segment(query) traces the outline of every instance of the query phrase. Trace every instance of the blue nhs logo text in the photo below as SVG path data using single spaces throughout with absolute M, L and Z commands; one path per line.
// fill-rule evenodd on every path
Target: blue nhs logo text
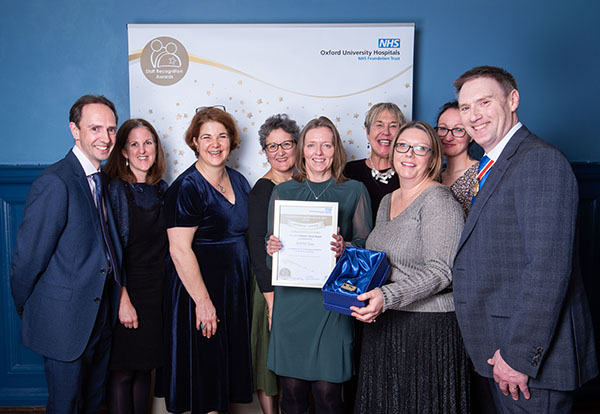
M 396 38 L 379 38 L 378 41 L 378 48 L 400 48 L 400 39 Z

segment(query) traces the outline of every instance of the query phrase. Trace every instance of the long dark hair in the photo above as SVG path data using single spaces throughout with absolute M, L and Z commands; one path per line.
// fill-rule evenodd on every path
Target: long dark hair
M 129 120 L 122 124 L 117 133 L 115 145 L 103 170 L 112 179 L 119 178 L 132 184 L 137 182 L 137 179 L 127 164 L 127 161 L 122 153 L 127 143 L 128 138 L 131 131 L 136 128 L 146 128 L 151 134 L 156 147 L 156 156 L 155 161 L 149 170 L 146 179 L 146 183 L 150 185 L 156 185 L 161 179 L 166 169 L 166 164 L 164 152 L 159 138 L 157 133 L 153 126 L 146 120 L 139 118 L 135 118 Z

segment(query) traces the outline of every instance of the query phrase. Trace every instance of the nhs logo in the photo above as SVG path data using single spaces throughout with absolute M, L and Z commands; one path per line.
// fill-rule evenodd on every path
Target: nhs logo
M 378 48 L 400 48 L 400 39 L 398 38 L 379 38 L 378 41 Z

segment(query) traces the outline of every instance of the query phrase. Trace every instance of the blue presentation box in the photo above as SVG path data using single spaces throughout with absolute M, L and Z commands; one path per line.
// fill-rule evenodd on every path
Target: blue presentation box
M 328 310 L 348 315 L 352 313 L 349 306 L 364 307 L 365 303 L 357 299 L 358 295 L 383 285 L 389 276 L 391 270 L 384 252 L 370 250 L 351 247 L 346 247 L 329 277 L 322 289 L 324 301 L 324 307 Z

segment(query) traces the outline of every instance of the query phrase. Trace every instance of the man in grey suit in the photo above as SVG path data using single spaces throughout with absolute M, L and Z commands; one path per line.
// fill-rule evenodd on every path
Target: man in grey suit
M 116 319 L 120 286 L 119 268 L 121 261 L 121 249 L 113 215 L 106 194 L 105 182 L 99 166 L 109 155 L 114 145 L 117 125 L 117 116 L 114 104 L 102 96 L 86 95 L 77 100 L 70 110 L 69 125 L 74 141 L 74 147 L 64 158 L 46 169 L 33 183 L 28 194 L 23 220 L 18 230 L 10 275 L 13 298 L 22 318 L 21 338 L 24 345 L 43 356 L 49 395 L 46 413 L 98 413 L 103 398 L 110 351 L 112 329 Z
M 483 65 L 466 72 L 454 82 L 458 96 L 460 116 L 469 134 L 486 152 L 481 164 L 473 203 L 463 231 L 453 269 L 453 278 L 456 313 L 467 350 L 479 375 L 488 378 L 497 411 L 501 413 L 569 413 L 572 405 L 572 391 L 598 374 L 591 320 L 577 259 L 576 224 L 578 201 L 578 185 L 568 161 L 559 150 L 538 138 L 519 122 L 517 111 L 520 96 L 513 75 L 500 68 Z

